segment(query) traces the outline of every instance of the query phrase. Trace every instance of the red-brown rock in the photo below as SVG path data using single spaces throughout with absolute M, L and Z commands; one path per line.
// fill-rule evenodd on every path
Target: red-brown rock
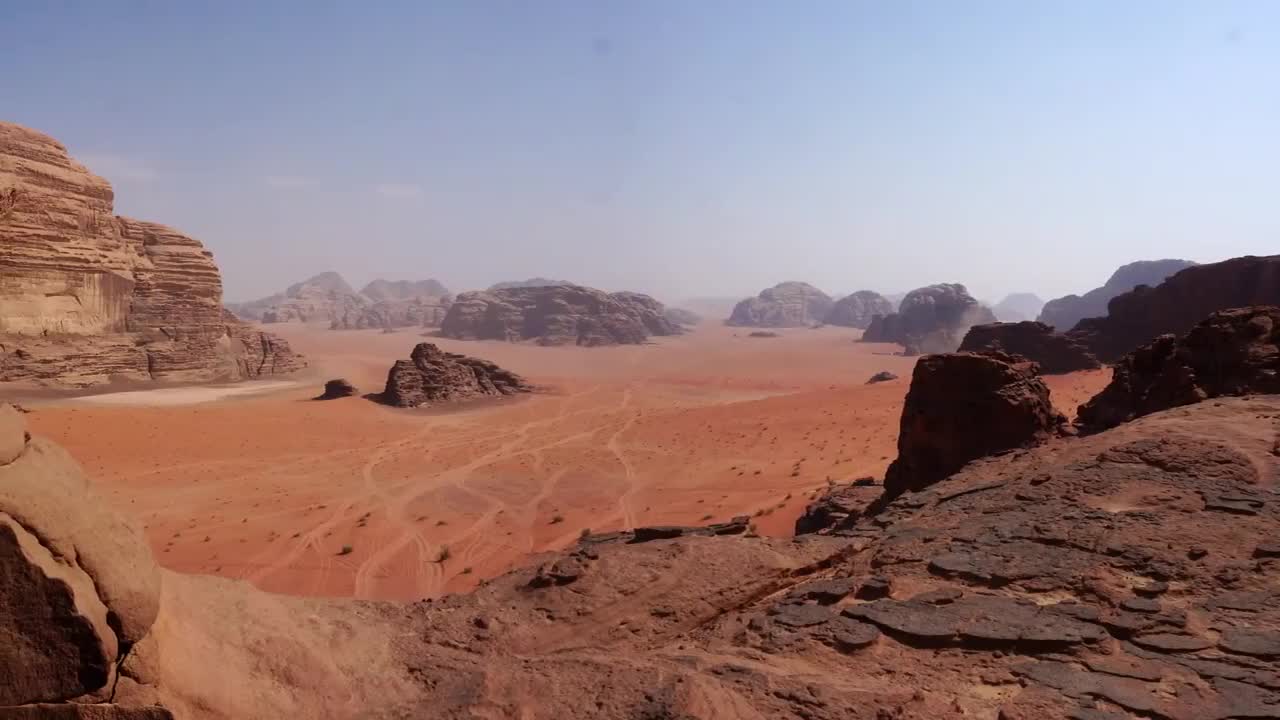
M 1044 374 L 1059 374 L 1100 368 L 1101 364 L 1082 344 L 1062 334 L 1055 333 L 1052 327 L 1040 322 L 1026 321 L 1022 322 L 976 325 L 969 330 L 959 348 L 960 352 L 1002 351 L 1025 357 L 1039 364 Z
M 1079 408 L 1077 424 L 1085 431 L 1096 432 L 1163 409 L 1196 403 L 1211 397 L 1280 392 L 1280 307 L 1266 306 L 1233 309 L 1214 313 L 1181 338 L 1165 335 L 1125 356 L 1116 366 L 1112 382 L 1100 393 Z
M 527 392 L 533 390 L 519 376 L 485 360 L 443 351 L 432 343 L 420 343 L 413 349 L 410 360 L 400 360 L 391 368 L 382 398 L 385 403 L 401 407 L 416 407 L 432 403 L 453 401 L 486 396 L 501 396 Z
M 1280 305 L 1280 255 L 1262 257 L 1246 256 L 1215 263 L 1190 267 L 1170 276 L 1156 287 L 1140 286 L 1110 300 L 1107 316 L 1083 320 L 1067 334 L 1087 347 L 1103 362 L 1111 362 L 1164 334 L 1182 335 L 1212 313 L 1222 310 L 1261 305 Z
M 542 345 L 567 345 L 593 346 L 643 343 L 651 336 L 680 334 L 680 328 L 666 318 L 663 305 L 648 295 L 627 292 L 611 293 L 576 285 L 556 285 L 552 286 L 515 287 L 483 292 L 462 292 L 450 307 L 440 329 L 444 336 L 459 339 L 492 339 L 510 341 L 533 340 Z
M 1032 446 L 1052 435 L 1066 419 L 1051 406 L 1048 388 L 1039 377 L 1038 365 L 1022 358 L 1002 353 L 928 355 L 917 362 L 902 414 L 898 444 L 899 455 L 888 468 L 884 484 L 884 498 L 891 499 L 909 491 L 919 490 L 952 474 L 972 460 L 1015 448 Z

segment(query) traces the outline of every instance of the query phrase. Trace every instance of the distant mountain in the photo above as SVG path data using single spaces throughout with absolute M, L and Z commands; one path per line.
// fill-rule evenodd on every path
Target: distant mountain
M 1000 322 L 1018 322 L 1036 319 L 1046 303 L 1033 293 L 1011 293 L 999 302 L 992 306 L 992 310 Z
M 442 297 L 450 294 L 448 289 L 436 279 L 427 279 L 419 281 L 408 281 L 404 280 L 390 281 L 379 278 L 369 283 L 361 290 L 361 294 L 373 301 L 396 300 L 406 300 L 423 297 Z
M 307 322 L 331 319 L 339 309 L 364 304 L 365 300 L 357 294 L 341 275 L 335 272 L 324 272 L 290 286 L 284 292 L 243 303 L 228 303 L 227 308 L 242 319 L 266 322 L 285 322 L 296 321 Z
M 289 286 L 284 292 L 249 302 L 228 304 L 227 308 L 240 317 L 265 323 L 286 322 L 328 322 L 333 329 L 349 329 L 403 327 L 434 327 L 439 325 L 452 301 L 447 289 L 436 280 L 402 281 L 373 280 L 358 294 L 337 272 L 325 272 Z
M 1178 271 L 1197 265 L 1192 261 L 1177 259 L 1166 259 L 1150 261 L 1139 261 L 1127 264 L 1116 270 L 1103 286 L 1081 295 L 1070 295 L 1047 302 L 1037 318 L 1041 322 L 1051 325 L 1060 332 L 1071 330 L 1081 319 L 1107 316 L 1110 300 L 1141 285 L 1156 286 Z
M 560 280 L 556 280 L 540 277 L 535 277 L 524 280 L 512 281 L 505 281 L 493 284 L 487 289 L 491 292 L 497 290 L 514 288 L 545 287 L 563 285 L 572 285 L 576 284 L 568 281 Z

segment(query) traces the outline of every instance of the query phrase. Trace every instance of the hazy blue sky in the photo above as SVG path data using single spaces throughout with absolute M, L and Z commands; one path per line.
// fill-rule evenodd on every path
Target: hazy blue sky
M 338 269 L 357 285 L 378 275 L 396 278 L 435 276 L 456 290 L 536 274 L 612 288 L 646 290 L 663 297 L 747 294 L 784 279 L 805 279 L 833 293 L 869 288 L 892 292 L 934 282 L 961 281 L 984 299 L 1023 289 L 1050 296 L 1092 288 L 1124 261 L 1174 256 L 1204 261 L 1280 248 L 1280 2 L 1069 1 L 771 2 L 694 0 L 626 2 L 26 2 L 0 2 L 0 117 L 50 132 L 117 188 L 117 212 L 171 224 L 203 240 L 220 261 L 229 299 L 261 296 L 318 271 Z

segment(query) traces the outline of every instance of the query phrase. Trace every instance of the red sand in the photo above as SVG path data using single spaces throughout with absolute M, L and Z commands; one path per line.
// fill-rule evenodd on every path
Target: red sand
M 645 524 L 699 524 L 751 513 L 761 534 L 787 534 L 811 494 L 833 481 L 881 474 L 895 453 L 897 422 L 914 359 L 892 355 L 893 346 L 857 344 L 858 331 L 833 328 L 788 330 L 775 339 L 748 338 L 745 330 L 707 325 L 690 334 L 641 346 L 588 349 L 431 339 L 447 349 L 493 360 L 548 389 L 532 397 L 466 406 L 455 410 L 398 411 L 358 398 L 312 403 L 326 377 L 347 377 L 365 392 L 379 391 L 389 366 L 423 339 L 418 332 L 334 331 L 296 326 L 272 326 L 313 362 L 312 382 L 278 394 L 185 406 L 127 406 L 47 405 L 27 417 L 35 432 L 50 436 L 74 453 L 104 493 L 125 510 L 142 518 L 160 562 L 173 569 L 248 579 L 264 589 L 297 594 L 413 599 L 467 589 L 534 554 L 569 544 L 584 530 L 603 531 Z M 1048 378 L 1056 403 L 1067 413 L 1106 384 L 1108 372 Z M 901 375 L 897 381 L 868 386 L 864 381 L 880 369 Z

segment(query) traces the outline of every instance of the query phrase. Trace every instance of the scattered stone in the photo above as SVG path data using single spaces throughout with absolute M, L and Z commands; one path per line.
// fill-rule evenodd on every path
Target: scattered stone
M 1156 600 L 1148 598 L 1131 598 L 1121 602 L 1121 608 L 1128 611 L 1140 613 L 1158 613 L 1161 609 L 1161 604 Z
M 1151 581 L 1143 586 L 1134 588 L 1134 591 L 1137 595 L 1150 598 L 1158 596 L 1167 592 L 1169 588 L 1169 584 L 1164 581 Z
M 859 586 L 854 578 L 834 578 L 807 583 L 794 589 L 787 596 L 800 600 L 812 600 L 822 605 L 830 605 L 836 603 L 853 592 Z
M 868 380 L 866 384 L 873 384 L 890 381 L 898 379 L 897 375 L 891 372 L 885 371 L 880 371 L 875 374 Z
M 846 617 L 842 617 L 832 623 L 833 628 L 829 638 L 829 644 L 837 650 L 844 653 L 851 653 L 869 646 L 875 642 L 881 634 L 878 628 L 871 624 L 853 620 Z
M 874 576 L 863 582 L 858 588 L 855 595 L 856 599 L 867 600 L 877 600 L 890 597 L 891 591 L 891 580 L 882 576 Z
M 949 604 L 958 600 L 964 595 L 963 591 L 957 588 L 951 587 L 947 587 L 925 592 L 912 597 L 909 601 L 932 605 L 942 605 Z
M 767 613 L 771 615 L 775 623 L 789 627 L 796 628 L 808 627 L 824 623 L 836 617 L 835 612 L 828 606 L 808 604 L 799 605 L 795 604 L 781 604 L 770 607 Z

